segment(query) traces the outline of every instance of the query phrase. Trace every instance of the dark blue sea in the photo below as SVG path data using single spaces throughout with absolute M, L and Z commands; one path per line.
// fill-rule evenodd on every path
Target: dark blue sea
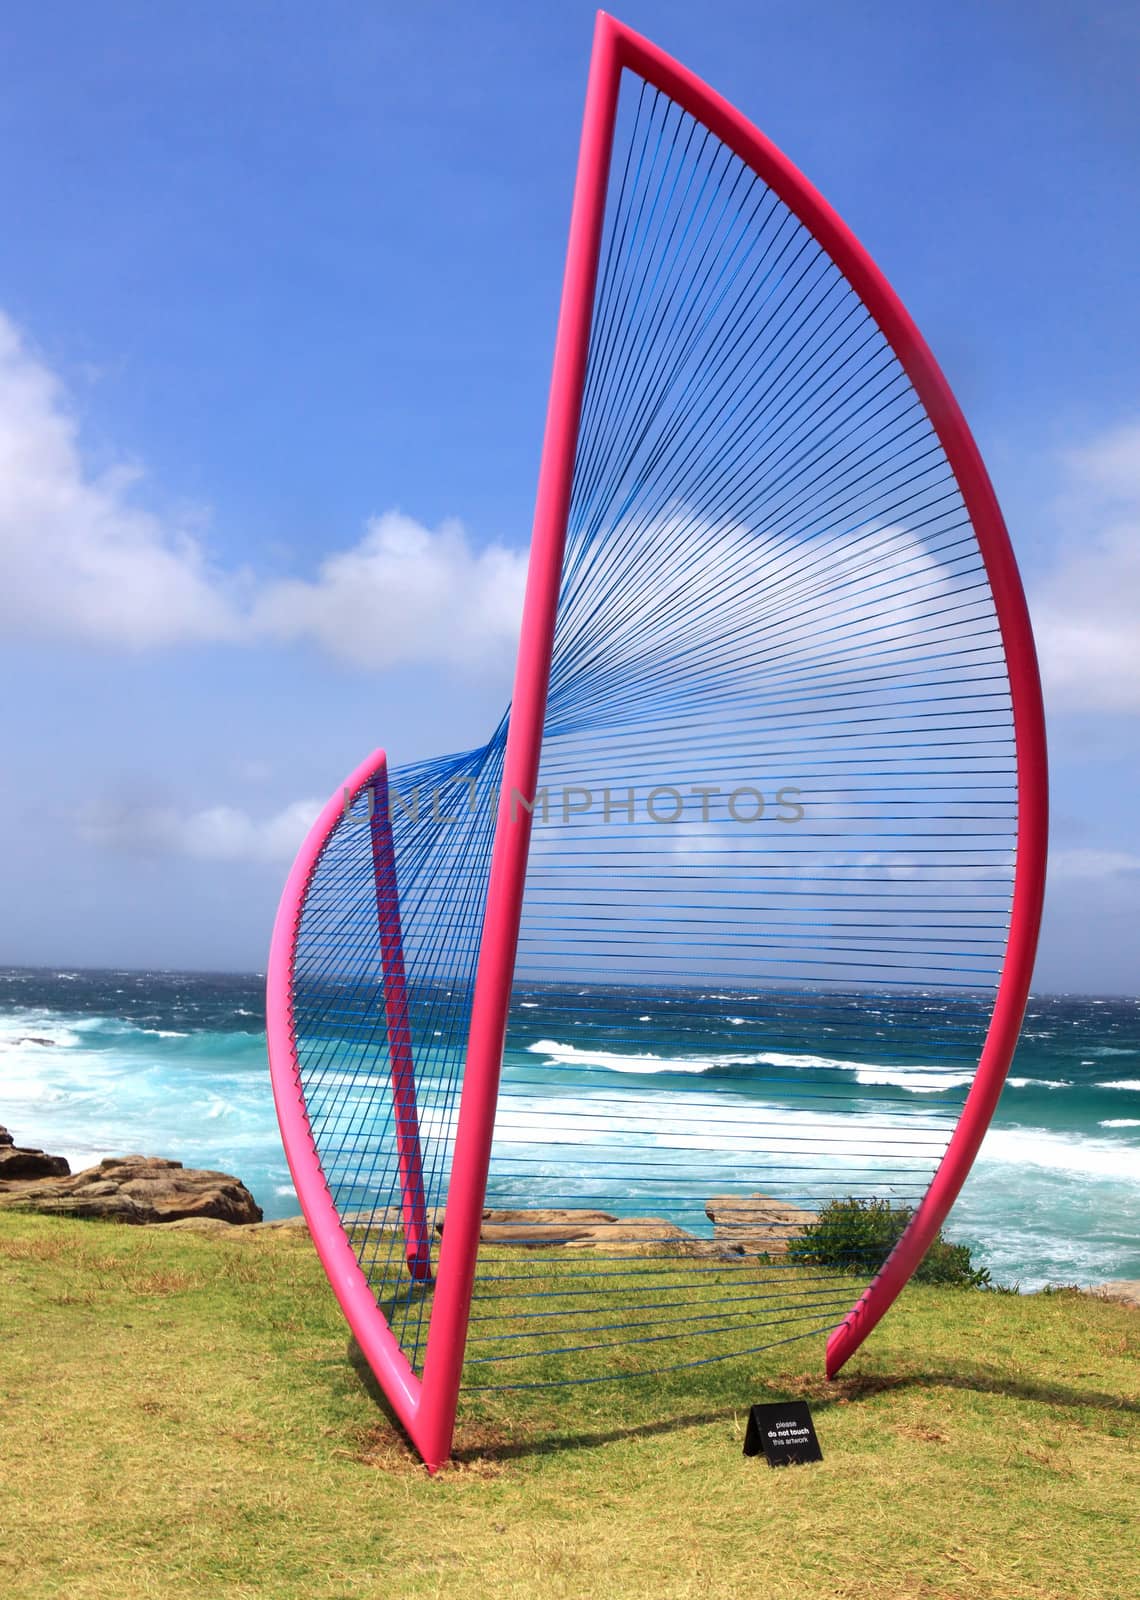
M 278 1136 L 265 1057 L 263 981 L 259 976 L 12 969 L 0 971 L 0 1120 L 20 1142 L 68 1156 L 74 1170 L 110 1155 L 137 1151 L 233 1172 L 247 1182 L 269 1218 L 291 1214 L 298 1208 Z M 967 1243 L 996 1280 L 1029 1290 L 1047 1283 L 1090 1283 L 1117 1277 L 1140 1278 L 1140 999 L 1035 996 L 994 1124 L 946 1231 Z M 726 1047 L 726 1035 L 709 1042 L 703 1058 L 700 1041 L 677 1030 L 685 999 L 651 1004 L 642 992 L 629 1000 L 638 1042 L 590 1052 L 568 1038 L 557 1007 L 545 1016 L 540 993 L 525 1002 L 526 1054 L 506 1069 L 525 1072 L 534 1127 L 542 1126 L 544 1073 L 552 1102 L 573 1089 L 574 1074 L 613 1073 L 628 1081 L 650 1074 L 661 1079 L 659 1100 L 683 1127 L 687 1095 L 710 1096 L 709 1070 L 730 1072 L 735 1102 L 749 1095 L 749 1062 L 774 1059 Z M 890 1052 L 891 1000 L 865 996 L 866 1025 L 847 1030 L 842 1060 L 819 1049 L 781 1049 L 779 1082 L 795 1084 L 796 1106 L 814 1089 L 849 1103 L 853 1123 L 879 1096 L 923 1097 L 932 1088 L 921 1072 L 897 1070 Z M 761 1090 L 770 1110 L 773 1090 L 770 1070 Z

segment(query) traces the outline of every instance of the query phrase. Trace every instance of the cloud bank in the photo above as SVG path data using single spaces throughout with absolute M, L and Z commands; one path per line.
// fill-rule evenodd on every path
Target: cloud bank
M 498 656 L 516 643 L 527 558 L 498 545 L 474 552 L 458 522 L 447 522 L 434 532 L 394 511 L 372 519 L 360 544 L 326 559 L 314 580 L 291 579 L 268 584 L 254 598 L 249 625 L 255 636 L 315 643 L 331 655 L 358 667 L 377 667 L 415 660 L 475 666 L 489 650 Z
M 200 861 L 225 862 L 283 863 L 291 861 L 322 806 L 321 800 L 299 800 L 263 818 L 229 805 L 219 805 L 188 812 L 171 805 L 104 808 L 88 818 L 80 830 L 89 841 L 128 855 L 177 855 Z
M 405 663 L 435 663 L 466 669 L 509 662 L 517 634 L 526 570 L 526 554 L 499 544 L 475 549 L 458 521 L 432 530 L 394 510 L 371 519 L 357 543 L 327 556 L 314 575 L 272 579 L 214 563 L 193 527 L 154 514 L 136 502 L 141 470 L 126 465 L 95 473 L 83 458 L 77 421 L 63 384 L 0 311 L 0 623 L 10 637 L 73 640 L 140 651 L 192 643 L 307 644 L 354 668 L 380 669 Z M 1067 457 L 1066 519 L 1071 532 L 1059 564 L 1034 587 L 1032 608 L 1050 709 L 1140 712 L 1140 437 L 1140 419 L 1116 428 Z
M 10 637 L 71 640 L 137 650 L 194 643 L 308 642 L 348 665 L 365 669 L 426 662 L 472 667 L 510 657 L 517 634 L 526 567 L 526 554 L 498 545 L 474 549 L 460 524 L 450 521 L 434 531 L 394 511 L 372 519 L 358 544 L 327 557 L 313 578 L 267 579 L 214 564 L 194 531 L 139 507 L 134 498 L 142 473 L 128 466 L 94 474 L 83 460 L 77 422 L 62 383 L 29 348 L 12 322 L 0 312 L 0 623 Z
M 161 644 L 233 638 L 239 624 L 224 577 L 211 569 L 199 544 L 184 530 L 169 527 L 131 502 L 131 491 L 140 474 L 122 466 L 95 477 L 86 471 L 79 452 L 77 425 L 58 379 L 27 350 L 11 321 L 0 312 L 0 621 L 8 633 L 35 634 L 144 648 Z

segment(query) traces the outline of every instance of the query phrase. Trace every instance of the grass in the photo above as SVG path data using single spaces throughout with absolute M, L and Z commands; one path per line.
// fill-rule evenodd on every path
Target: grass
M 7 1214 L 0 1217 L 0 1591 L 28 1600 L 139 1600 L 190 1594 L 197 1600 L 355 1600 L 359 1597 L 591 1597 L 729 1597 L 755 1592 L 775 1600 L 1006 1600 L 1133 1600 L 1140 1594 L 1137 1313 L 1070 1292 L 1024 1297 L 912 1287 L 837 1385 L 821 1379 L 821 1339 L 650 1381 L 470 1397 L 461 1412 L 456 1465 L 433 1480 L 417 1466 L 350 1350 L 346 1330 L 306 1237 L 267 1232 L 235 1239 Z M 825 1461 L 775 1472 L 740 1453 L 749 1402 L 791 1396 L 811 1400 Z

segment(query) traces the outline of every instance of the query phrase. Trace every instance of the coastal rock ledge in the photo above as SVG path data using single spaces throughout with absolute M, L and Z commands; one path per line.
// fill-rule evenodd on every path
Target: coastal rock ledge
M 1090 1291 L 1095 1297 L 1110 1302 L 1126 1306 L 1140 1311 L 1140 1280 L 1113 1280 L 1096 1286 Z
M 726 1195 L 712 1197 L 705 1204 L 705 1213 L 714 1226 L 714 1240 L 747 1254 L 785 1255 L 789 1241 L 818 1220 L 816 1214 L 759 1192 L 748 1196 Z
M 15 1146 L 13 1137 L 6 1128 L 0 1126 L 0 1189 L 4 1188 L 8 1182 L 37 1180 L 51 1177 L 66 1176 L 71 1172 L 66 1158 L 46 1155 L 42 1150 Z
M 42 1176 L 16 1174 L 0 1159 L 0 1210 L 28 1211 L 79 1218 L 96 1218 L 138 1225 L 167 1223 L 189 1219 L 209 1219 L 230 1224 L 259 1223 L 263 1214 L 252 1195 L 238 1179 L 221 1172 L 185 1168 L 177 1161 L 134 1155 L 104 1160 L 97 1166 L 72 1175 L 64 1158 L 43 1157 L 41 1152 L 20 1151 L 17 1155 L 37 1155 L 57 1165 Z M 6 1147 L 0 1144 L 0 1157 Z

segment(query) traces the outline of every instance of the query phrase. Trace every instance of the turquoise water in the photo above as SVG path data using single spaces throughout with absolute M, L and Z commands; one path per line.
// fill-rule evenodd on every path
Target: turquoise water
M 10 970 L 0 972 L 0 1119 L 20 1141 L 66 1155 L 75 1170 L 109 1155 L 136 1151 L 229 1171 L 244 1179 L 270 1218 L 298 1209 L 277 1132 L 265 1061 L 262 982 L 257 976 Z M 946 1231 L 968 1242 L 998 1280 L 1031 1289 L 1045 1282 L 1094 1282 L 1113 1277 L 1140 1277 L 1140 1000 L 1055 996 L 1034 998 L 997 1117 Z M 743 1107 L 751 1095 L 771 1108 L 775 1080 L 798 1115 L 812 1095 L 849 1109 L 853 1120 L 909 1098 L 926 1107 L 953 1085 L 944 1072 L 935 1085 L 910 1060 L 903 1068 L 892 1053 L 900 1003 L 870 994 L 853 1001 L 840 1056 L 822 1039 L 809 1049 L 801 1013 L 801 1039 L 746 1040 L 726 993 L 722 1029 L 698 1040 L 686 1028 L 684 994 L 628 992 L 629 1027 L 618 1042 L 597 1046 L 536 990 L 523 1001 L 506 1066 L 506 1094 L 525 1081 L 527 1126 L 540 1147 L 545 1109 L 574 1092 L 588 1094 L 601 1073 L 617 1085 L 655 1083 L 655 1102 L 683 1129 L 689 1096 L 708 1097 L 714 1079 Z M 711 1186 L 735 1175 L 706 1151 Z M 574 1192 L 574 1170 L 559 1177 L 563 1189 Z M 633 1187 L 628 1210 L 646 1215 Z M 924 1008 L 937 1013 L 940 999 L 930 996 Z

